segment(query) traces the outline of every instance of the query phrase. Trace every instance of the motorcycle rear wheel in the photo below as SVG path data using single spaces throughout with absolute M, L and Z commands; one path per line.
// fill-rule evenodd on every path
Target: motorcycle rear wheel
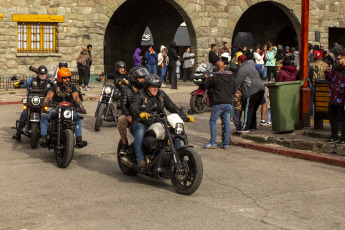
M 102 103 L 99 108 L 96 118 L 95 127 L 95 131 L 100 131 L 101 127 L 102 127 L 103 117 L 106 107 L 107 106 L 103 103 Z
M 207 105 L 206 101 L 202 102 L 203 95 L 192 95 L 190 99 L 190 106 L 193 111 L 198 114 L 203 113 L 206 109 Z
M 31 128 L 30 139 L 30 144 L 32 149 L 36 149 L 38 145 L 39 137 L 39 126 L 38 128 L 39 124 L 37 123 L 32 123 L 30 124 Z
M 134 176 L 138 174 L 138 171 L 133 169 L 129 167 L 124 164 L 123 163 L 121 159 L 120 151 L 122 144 L 121 138 L 118 144 L 117 153 L 118 166 L 119 164 L 120 169 L 123 173 L 127 175 Z M 131 159 L 129 160 L 134 160 L 132 159 Z M 128 140 L 127 141 L 128 143 Z
M 74 149 L 75 145 L 74 140 L 74 133 L 69 129 L 64 129 L 63 131 L 62 129 L 60 143 L 62 146 L 60 154 L 59 155 L 57 149 L 55 146 L 54 151 L 56 155 L 56 160 L 58 167 L 63 168 L 67 168 L 70 163 L 73 157 L 74 153 Z
M 188 147 L 190 148 L 183 148 L 178 151 L 179 158 L 182 163 L 185 167 L 186 175 L 178 175 L 176 172 L 176 167 L 172 162 L 170 169 L 171 181 L 173 186 L 177 193 L 184 195 L 190 195 L 196 191 L 199 187 L 201 183 L 203 176 L 203 164 L 200 156 L 195 149 Z

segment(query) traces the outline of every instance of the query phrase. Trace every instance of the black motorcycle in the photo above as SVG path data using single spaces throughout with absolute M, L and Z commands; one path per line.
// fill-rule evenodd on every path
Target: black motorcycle
M 45 89 L 33 89 L 32 87 L 28 87 L 27 90 L 27 97 L 22 99 L 23 107 L 24 111 L 25 109 L 27 113 L 27 115 L 25 119 L 25 127 L 22 132 L 22 134 L 30 138 L 30 144 L 33 149 L 37 148 L 38 142 L 40 135 L 40 121 L 42 109 L 42 104 L 44 100 L 45 93 Z M 15 129 L 17 129 L 20 124 L 21 120 L 16 120 L 16 125 Z M 17 77 L 12 77 L 11 80 L 17 80 Z M 21 85 L 25 83 L 24 79 L 23 81 L 22 79 L 21 84 Z
M 74 134 L 75 131 L 73 117 L 73 112 L 74 108 L 72 103 L 66 102 L 60 102 L 62 103 L 55 104 L 51 107 L 55 108 L 57 115 L 57 119 L 51 119 L 48 124 L 47 134 L 47 145 L 48 149 L 54 149 L 56 156 L 56 160 L 58 167 L 63 168 L 67 168 L 73 158 L 75 145 Z M 48 113 L 48 106 L 43 109 Z
M 155 178 L 170 178 L 173 186 L 177 193 L 185 195 L 189 195 L 195 192 L 199 187 L 201 183 L 203 175 L 203 164 L 200 156 L 198 153 L 188 142 L 187 136 L 184 129 L 184 123 L 178 114 L 172 114 L 168 116 L 163 113 L 158 115 L 151 115 L 150 119 L 155 119 L 158 121 L 151 125 L 148 129 L 143 140 L 144 154 L 146 165 L 145 170 L 139 170 L 136 163 L 136 159 L 133 142 L 129 147 L 125 155 L 120 155 L 119 152 L 121 148 L 122 142 L 120 139 L 117 152 L 118 163 L 121 170 L 124 174 L 131 175 L 135 175 L 139 173 Z M 176 145 L 175 141 L 181 141 L 181 145 L 176 150 L 175 145 Z
M 124 79 L 115 79 L 117 80 L 107 79 L 106 74 L 101 74 L 102 78 L 95 79 L 100 82 L 104 78 L 104 83 L 102 91 L 96 110 L 95 115 L 96 119 L 95 124 L 95 131 L 100 131 L 102 126 L 103 120 L 109 122 L 114 122 L 116 126 L 118 119 L 122 114 L 122 113 L 119 107 L 119 101 L 121 94 L 120 90 L 120 86 L 124 83 Z

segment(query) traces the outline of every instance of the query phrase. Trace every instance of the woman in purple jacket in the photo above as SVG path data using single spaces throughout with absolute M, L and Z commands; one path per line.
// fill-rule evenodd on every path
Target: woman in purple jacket
M 141 54 L 141 49 L 139 48 L 137 48 L 134 53 L 133 56 L 134 67 L 135 66 L 141 66 L 141 62 L 142 56 L 139 56 L 140 52 Z

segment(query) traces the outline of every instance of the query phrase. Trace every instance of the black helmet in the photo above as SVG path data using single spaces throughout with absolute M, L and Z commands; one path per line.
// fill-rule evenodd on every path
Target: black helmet
M 146 76 L 144 82 L 144 87 L 147 88 L 150 86 L 158 86 L 160 88 L 162 84 L 161 80 L 159 76 L 155 74 L 150 74 Z
M 120 68 L 126 68 L 126 64 L 122 61 L 118 61 L 115 65 L 115 71 L 118 72 Z
M 68 68 L 68 65 L 66 61 L 60 61 L 59 66 L 59 68 Z
M 134 86 L 141 89 L 143 87 L 143 83 L 139 81 L 138 80 L 139 77 L 146 77 L 149 73 L 146 68 L 138 66 L 137 66 L 130 69 L 130 83 Z
M 38 69 L 38 74 L 47 74 L 47 67 L 45 66 L 39 66 Z

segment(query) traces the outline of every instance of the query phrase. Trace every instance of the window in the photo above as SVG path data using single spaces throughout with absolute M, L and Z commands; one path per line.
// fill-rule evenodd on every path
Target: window
M 65 18 L 61 15 L 23 15 L 15 14 L 11 16 L 13 21 L 17 22 L 17 52 L 22 53 L 46 53 L 57 52 L 57 28 L 58 22 L 63 22 Z
M 26 23 L 18 23 L 18 28 L 17 35 L 18 39 L 17 48 L 17 52 L 56 52 L 56 42 L 57 32 L 56 34 L 57 23 Z

